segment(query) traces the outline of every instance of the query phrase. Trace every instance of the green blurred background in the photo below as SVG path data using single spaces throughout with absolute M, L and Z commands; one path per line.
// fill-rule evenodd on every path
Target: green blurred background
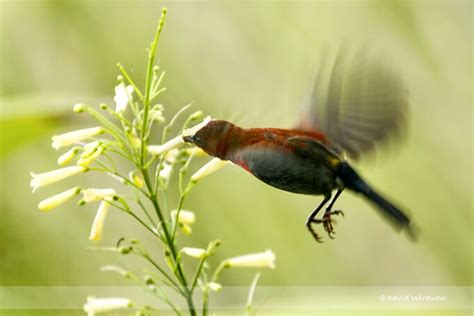
M 392 230 L 366 202 L 347 192 L 336 203 L 347 215 L 338 221 L 336 239 L 317 245 L 304 226 L 305 217 L 319 203 L 320 198 L 295 195 L 270 188 L 236 167 L 229 167 L 206 179 L 193 191 L 184 207 L 196 212 L 198 219 L 187 245 L 203 247 L 209 240 L 218 238 L 224 241 L 214 262 L 234 255 L 271 249 L 277 254 L 277 269 L 264 272 L 259 284 L 280 286 L 473 286 L 472 125 L 472 1 L 411 1 L 257 2 L 56 1 L 0 1 L 1 23 L 0 93 L 1 99 L 0 160 L 0 286 L 85 286 L 127 284 L 116 276 L 100 272 L 98 267 L 116 261 L 116 255 L 89 250 L 88 231 L 96 210 L 94 204 L 79 208 L 72 203 L 45 214 L 36 209 L 37 202 L 65 187 L 63 183 L 42 189 L 31 195 L 29 171 L 42 172 L 55 168 L 56 153 L 50 146 L 50 135 L 93 124 L 91 118 L 72 114 L 72 105 L 80 101 L 95 105 L 104 102 L 111 104 L 118 71 L 115 65 L 120 61 L 138 81 L 143 82 L 147 47 L 152 38 L 162 5 L 167 5 L 169 13 L 158 51 L 157 61 L 166 72 L 165 85 L 168 89 L 161 100 L 169 117 L 182 106 L 192 101 L 194 110 L 201 109 L 213 117 L 227 119 L 244 126 L 291 127 L 307 94 L 321 55 L 345 42 L 364 44 L 387 55 L 405 79 L 410 89 L 411 103 L 408 137 L 402 146 L 393 146 L 356 165 L 369 181 L 409 211 L 421 232 L 419 242 L 414 244 Z M 107 219 L 105 236 L 98 245 L 113 245 L 120 236 L 147 237 L 123 214 L 113 213 Z M 255 271 L 236 271 L 224 274 L 224 285 L 248 285 Z M 88 175 L 67 182 L 97 187 L 110 185 L 107 180 Z M 133 266 L 134 260 L 118 258 L 125 265 Z M 429 315 L 450 313 L 435 310 Z

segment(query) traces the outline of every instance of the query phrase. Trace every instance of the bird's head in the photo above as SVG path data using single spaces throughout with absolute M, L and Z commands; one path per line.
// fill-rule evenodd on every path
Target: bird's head
M 227 146 L 221 146 L 223 145 L 221 141 L 226 139 L 226 137 L 235 125 L 229 122 L 222 120 L 213 120 L 196 132 L 194 135 L 184 136 L 183 139 L 185 142 L 194 144 L 202 149 L 210 155 L 219 157 L 223 155 L 222 150 Z

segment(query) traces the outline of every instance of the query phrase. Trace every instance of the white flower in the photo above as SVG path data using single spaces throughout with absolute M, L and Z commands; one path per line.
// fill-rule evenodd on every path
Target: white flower
M 78 194 L 81 190 L 78 186 L 68 190 L 61 193 L 55 195 L 49 198 L 42 201 L 38 204 L 38 209 L 42 211 L 49 211 L 49 210 L 58 206 L 64 203 L 70 199 L 74 196 Z
M 74 147 L 63 154 L 59 157 L 58 157 L 57 161 L 58 165 L 63 166 L 69 163 L 79 151 L 79 147 Z
M 181 252 L 191 257 L 200 259 L 204 257 L 207 253 L 205 249 L 199 248 L 198 248 L 185 247 L 181 249 Z
M 57 150 L 57 149 L 77 143 L 83 140 L 100 134 L 104 132 L 104 129 L 101 127 L 92 127 L 94 128 L 83 129 L 70 132 L 58 135 L 53 136 L 52 139 L 53 140 L 52 147 Z
M 228 162 L 230 161 L 221 160 L 218 158 L 214 158 L 207 163 L 207 164 L 202 167 L 194 174 L 192 176 L 190 180 L 192 182 L 196 182 L 201 179 L 220 169 L 230 163 Z
M 88 188 L 90 189 L 83 190 L 83 201 L 86 203 L 102 200 L 106 198 L 111 198 L 116 194 L 115 190 L 110 188 L 102 189 Z
M 110 207 L 110 205 L 109 201 L 111 201 L 111 198 L 105 198 L 101 203 L 98 210 L 93 222 L 90 233 L 89 238 L 89 240 L 93 240 L 97 241 L 101 239 L 104 224 L 106 216 Z
M 151 145 L 147 147 L 148 152 L 153 155 L 159 155 L 163 153 L 179 146 L 184 143 L 184 141 L 181 136 L 177 136 L 168 141 L 161 145 Z
M 115 112 L 118 113 L 124 113 L 126 109 L 129 102 L 133 102 L 133 97 L 132 95 L 134 90 L 133 86 L 130 85 L 126 86 L 122 83 L 121 83 L 115 87 L 115 93 L 114 100 L 116 104 L 116 108 Z
M 214 282 L 209 282 L 208 284 L 207 282 L 207 287 L 212 290 L 212 291 L 217 292 L 221 290 L 222 290 L 222 288 L 221 284 Z
M 270 250 L 266 251 L 261 253 L 250 254 L 242 256 L 234 257 L 226 260 L 225 263 L 230 267 L 250 267 L 261 268 L 259 267 L 275 269 L 275 254 Z
M 115 310 L 126 309 L 132 307 L 133 305 L 129 299 L 125 298 L 103 298 L 87 297 L 87 303 L 83 307 L 84 311 L 89 315 L 87 316 L 93 316 L 97 313 L 107 312 Z
M 81 172 L 86 172 L 87 168 L 80 166 L 71 166 L 39 174 L 30 173 L 33 179 L 30 182 L 30 186 L 32 187 L 34 192 L 39 188 L 59 181 L 77 174 Z
M 195 215 L 192 211 L 184 210 L 180 210 L 179 213 L 179 218 L 178 222 L 181 224 L 188 225 L 192 225 L 195 221 Z M 171 210 L 171 216 L 173 220 L 176 220 L 176 216 L 178 212 L 177 210 L 173 210 L 172 212 Z

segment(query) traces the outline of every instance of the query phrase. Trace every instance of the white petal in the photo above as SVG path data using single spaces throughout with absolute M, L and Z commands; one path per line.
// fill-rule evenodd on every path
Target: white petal
M 181 136 L 177 136 L 172 139 L 161 145 L 152 145 L 147 147 L 148 152 L 153 155 L 159 155 L 163 153 L 179 146 L 184 143 L 184 141 Z
M 179 214 L 179 218 L 178 222 L 184 225 L 191 225 L 195 222 L 196 218 L 194 212 L 187 210 L 180 210 Z M 175 220 L 176 220 L 176 216 L 178 212 L 177 210 L 173 210 L 172 212 L 171 210 L 171 217 Z
M 38 209 L 43 211 L 47 211 L 60 205 L 64 203 L 79 193 L 81 189 L 78 187 L 76 187 L 63 192 L 62 192 L 42 201 L 38 204 Z
M 103 200 L 100 205 L 92 225 L 91 230 L 89 237 L 89 240 L 93 240 L 97 241 L 101 239 L 104 224 L 106 216 L 108 212 L 110 205 L 111 204 L 107 202 L 108 197 L 107 199 Z
M 89 203 L 94 201 L 98 201 L 107 198 L 112 198 L 116 193 L 115 189 L 109 188 L 102 189 L 88 188 L 90 189 L 83 190 L 83 201 L 87 203 Z
M 124 298 L 103 298 L 87 297 L 87 303 L 83 305 L 84 311 L 90 315 L 94 315 L 95 313 L 99 313 L 111 311 L 121 309 L 126 309 L 132 306 L 130 299 Z
M 196 182 L 201 179 L 220 169 L 230 163 L 229 162 L 229 161 L 222 160 L 218 158 L 214 158 L 211 160 L 205 165 L 198 170 L 191 178 L 191 182 Z
M 92 127 L 94 128 L 83 129 L 70 132 L 58 135 L 53 136 L 52 139 L 53 140 L 52 147 L 55 149 L 57 149 L 77 143 L 83 140 L 100 134 L 104 132 L 103 127 Z
M 224 261 L 231 267 L 266 267 L 274 269 L 275 265 L 275 254 L 270 250 L 261 253 L 257 253 L 231 258 Z
M 33 192 L 38 188 L 54 183 L 74 175 L 78 173 L 83 172 L 87 170 L 87 168 L 80 166 L 71 166 L 39 174 L 30 173 L 33 179 L 30 181 L 30 185 L 33 189 Z
M 200 259 L 204 257 L 206 254 L 207 253 L 205 249 L 199 248 L 184 247 L 181 251 L 183 253 L 191 257 Z

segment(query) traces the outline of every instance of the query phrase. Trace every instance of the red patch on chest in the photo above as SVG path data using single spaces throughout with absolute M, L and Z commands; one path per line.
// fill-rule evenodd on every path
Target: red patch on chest
M 236 161 L 236 164 L 240 166 L 245 170 L 250 173 L 251 173 L 251 172 L 248 166 L 245 161 L 241 160 L 237 160 L 239 161 Z

